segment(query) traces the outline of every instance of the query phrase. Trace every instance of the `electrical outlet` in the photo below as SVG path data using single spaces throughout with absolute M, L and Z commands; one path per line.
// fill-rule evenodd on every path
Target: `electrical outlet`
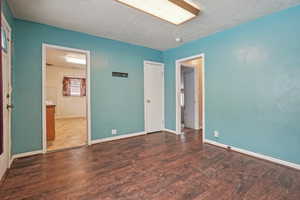
M 117 134 L 117 130 L 116 129 L 112 129 L 112 135 L 116 135 Z
M 218 131 L 214 131 L 214 137 L 218 138 L 219 136 L 219 132 Z

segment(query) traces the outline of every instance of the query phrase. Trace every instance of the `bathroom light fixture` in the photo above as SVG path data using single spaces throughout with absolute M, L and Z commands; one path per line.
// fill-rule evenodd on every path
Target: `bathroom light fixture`
M 70 63 L 80 64 L 85 65 L 86 63 L 86 59 L 77 58 L 68 56 L 65 56 L 65 60 Z
M 198 6 L 187 0 L 147 0 L 149 1 L 141 0 L 115 0 L 122 3 L 130 7 L 135 8 L 139 10 L 159 18 L 169 22 L 173 24 L 178 25 L 190 20 L 196 17 L 200 11 Z

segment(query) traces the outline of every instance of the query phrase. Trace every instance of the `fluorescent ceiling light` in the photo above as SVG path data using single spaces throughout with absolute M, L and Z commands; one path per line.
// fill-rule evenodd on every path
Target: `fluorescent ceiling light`
M 67 62 L 72 63 L 85 65 L 86 63 L 86 59 L 78 58 L 67 56 L 66 55 L 65 59 Z
M 197 16 L 200 10 L 199 9 L 196 5 L 186 0 L 115 0 L 117 1 L 127 5 L 127 6 L 132 7 L 164 20 L 165 20 L 176 25 L 182 24 L 183 23 Z

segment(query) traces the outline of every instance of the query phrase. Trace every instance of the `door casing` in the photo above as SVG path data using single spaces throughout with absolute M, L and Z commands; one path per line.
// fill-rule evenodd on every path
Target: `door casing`
M 176 134 L 179 135 L 181 134 L 181 111 L 180 98 L 181 90 L 180 92 L 181 76 L 181 66 L 183 62 L 194 59 L 201 58 L 202 60 L 202 107 L 202 141 L 204 144 L 205 136 L 205 54 L 203 53 L 196 55 L 179 59 L 176 60 L 176 65 L 175 63 L 176 71 L 176 97 L 175 95 L 176 103 Z
M 2 56 L 1 60 L 2 60 L 2 76 L 3 85 L 2 83 L 3 89 L 3 152 L 0 159 L 1 161 L 6 162 L 4 167 L 8 169 L 11 165 L 11 117 L 12 109 L 11 107 L 8 111 L 7 105 L 11 105 L 12 103 L 12 76 L 11 55 L 11 43 L 12 45 L 11 38 L 11 28 L 2 12 L 1 15 L 1 26 L 7 31 L 8 45 L 6 55 L 0 55 Z M 4 64 L 3 56 L 6 56 L 6 64 L 4 67 L 3 62 Z M 8 97 L 7 99 L 6 95 L 10 95 L 9 99 Z
M 43 43 L 42 46 L 42 149 L 43 153 L 47 153 L 47 144 L 46 123 L 46 51 L 47 47 L 49 48 L 53 48 L 62 50 L 69 51 L 77 52 L 86 54 L 86 58 L 87 60 L 86 64 L 87 68 L 87 90 L 86 94 L 87 102 L 87 111 L 86 115 L 87 119 L 87 145 L 91 145 L 92 144 L 91 139 L 91 90 L 90 85 L 91 87 L 90 80 L 91 73 L 90 64 L 90 51 L 86 50 L 71 48 L 63 46 L 53 45 L 45 43 Z

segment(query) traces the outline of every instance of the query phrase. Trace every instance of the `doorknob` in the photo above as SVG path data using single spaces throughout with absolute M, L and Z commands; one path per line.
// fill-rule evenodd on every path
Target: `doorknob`
M 151 103 L 151 99 L 150 101 L 148 98 L 147 103 Z
M 11 104 L 7 104 L 7 109 L 10 110 L 8 109 L 13 109 L 14 107 L 15 106 Z

